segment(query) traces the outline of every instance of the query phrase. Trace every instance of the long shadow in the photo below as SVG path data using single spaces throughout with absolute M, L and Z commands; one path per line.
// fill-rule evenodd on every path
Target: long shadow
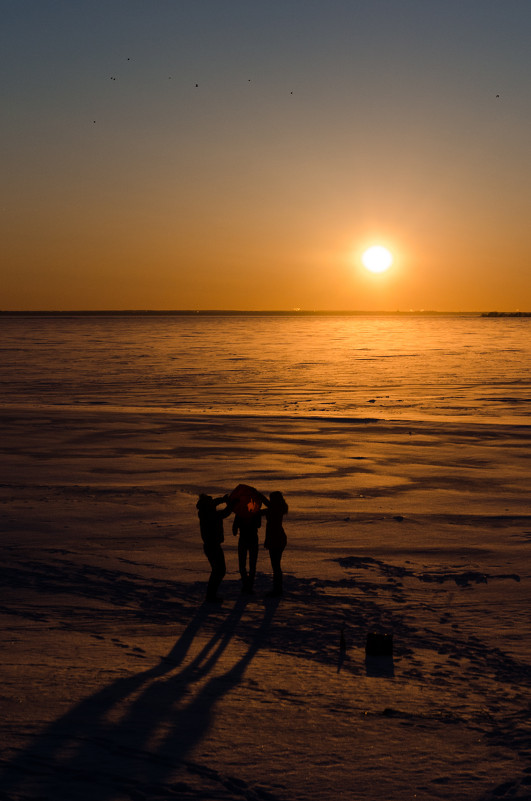
M 118 680 L 84 700 L 38 735 L 36 741 L 5 766 L 0 775 L 0 797 L 10 798 L 9 793 L 23 793 L 25 798 L 49 797 L 57 801 L 81 797 L 94 798 L 104 801 L 125 792 L 138 797 L 150 797 L 154 786 L 161 789 L 178 767 L 187 767 L 190 772 L 202 773 L 196 764 L 186 762 L 186 757 L 209 730 L 215 705 L 241 681 L 247 667 L 261 647 L 277 607 L 276 603 L 266 604 L 261 622 L 247 642 L 243 655 L 222 675 L 210 676 L 233 638 L 245 609 L 245 602 L 238 601 L 203 647 L 186 665 L 182 665 L 196 637 L 210 616 L 209 609 L 202 607 L 188 625 L 167 656 L 150 669 Z M 204 682 L 196 695 L 192 695 L 194 684 Z M 212 782 L 214 773 L 205 768 L 205 776 Z

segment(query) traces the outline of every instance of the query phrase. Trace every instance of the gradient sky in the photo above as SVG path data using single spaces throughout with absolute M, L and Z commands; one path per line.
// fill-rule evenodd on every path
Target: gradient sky
M 2 139 L 0 309 L 303 309 L 503 311 L 531 310 L 531 0 L 88 0 L 0 0 L 0 40 Z M 371 244 L 386 245 L 396 258 L 389 272 L 372 276 L 360 263 L 361 252 Z

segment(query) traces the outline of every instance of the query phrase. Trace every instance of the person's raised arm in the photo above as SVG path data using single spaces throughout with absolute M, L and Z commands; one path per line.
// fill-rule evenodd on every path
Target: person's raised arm
M 225 501 L 226 508 L 220 511 L 216 511 L 217 516 L 223 519 L 227 517 L 232 513 L 233 509 L 233 503 L 231 503 L 230 498 L 228 494 L 214 500 L 214 504 L 217 506 Z
M 269 499 L 263 494 L 259 492 L 257 492 L 258 495 L 263 504 L 267 507 L 269 507 L 270 503 Z

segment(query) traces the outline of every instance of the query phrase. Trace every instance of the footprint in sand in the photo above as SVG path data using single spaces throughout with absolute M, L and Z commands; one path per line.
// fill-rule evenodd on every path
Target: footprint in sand
M 132 654 L 133 655 L 138 658 L 146 658 L 146 653 L 144 649 L 138 646 L 132 646 L 128 644 L 124 643 L 117 638 L 111 638 L 111 642 L 115 645 L 125 650 L 131 650 Z M 96 634 L 92 636 L 97 636 Z M 104 639 L 99 637 L 98 637 L 100 639 Z

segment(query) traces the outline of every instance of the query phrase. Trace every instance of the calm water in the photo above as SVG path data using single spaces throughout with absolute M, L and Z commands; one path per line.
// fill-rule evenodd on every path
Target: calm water
M 343 317 L 120 317 L 0 318 L 0 404 L 7 406 L 103 406 L 173 410 L 185 413 L 237 413 L 426 419 L 476 417 L 527 423 L 531 409 L 531 318 L 487 318 L 451 315 L 430 317 L 375 316 Z

